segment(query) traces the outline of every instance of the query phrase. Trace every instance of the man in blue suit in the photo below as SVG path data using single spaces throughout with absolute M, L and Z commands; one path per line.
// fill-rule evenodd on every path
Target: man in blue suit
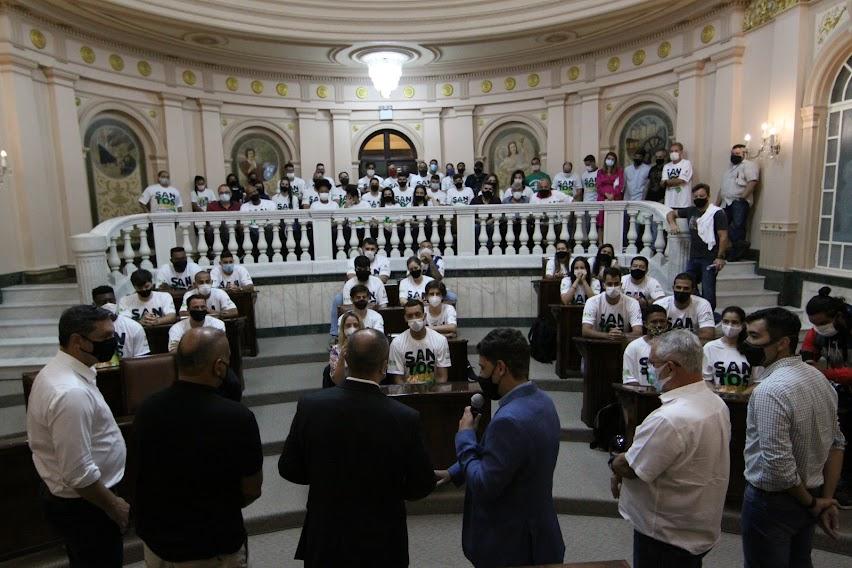
M 553 476 L 560 444 L 560 424 L 553 401 L 528 379 L 530 346 L 518 329 L 493 329 L 478 345 L 481 373 L 479 381 L 485 396 L 501 403 L 485 432 L 481 444 L 477 443 L 476 428 L 478 420 L 467 407 L 461 419 L 455 441 L 458 460 L 449 470 L 435 471 L 441 484 L 451 480 L 457 485 L 467 483 L 462 537 L 464 554 L 476 568 L 537 565 L 562 563 L 565 549 L 552 495 Z

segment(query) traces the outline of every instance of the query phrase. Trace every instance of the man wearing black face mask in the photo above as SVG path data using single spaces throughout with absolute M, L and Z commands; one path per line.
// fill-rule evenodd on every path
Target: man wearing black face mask
M 663 169 L 666 163 L 667 159 L 665 150 L 660 149 L 655 152 L 654 157 L 654 161 L 648 173 L 648 184 L 645 199 L 651 201 L 662 203 L 665 197 L 665 188 L 661 186 Z
M 464 185 L 472 189 L 474 194 L 478 194 L 482 185 L 488 175 L 484 171 L 484 165 L 482 161 L 476 161 L 474 165 L 474 173 L 467 176 Z M 456 173 L 461 173 L 460 171 Z
M 435 471 L 441 485 L 451 480 L 457 485 L 466 484 L 462 541 L 465 555 L 475 566 L 513 566 L 562 563 L 565 549 L 552 495 L 553 476 L 559 449 L 560 424 L 553 401 L 528 379 L 530 351 L 528 342 L 517 329 L 492 329 L 477 346 L 481 371 L 479 382 L 485 396 L 493 400 L 500 400 L 500 407 L 483 434 L 481 444 L 476 439 L 477 418 L 466 408 L 455 439 L 458 461 L 447 470 Z M 518 526 L 535 527 L 536 531 L 518 530 Z
M 716 308 L 716 276 L 726 265 L 726 255 L 729 245 L 727 219 L 724 212 L 718 207 L 709 203 L 709 187 L 705 184 L 697 184 L 692 188 L 693 206 L 670 211 L 667 216 L 670 233 L 677 234 L 679 229 L 675 221 L 676 217 L 687 218 L 691 237 L 689 258 L 687 262 L 686 271 L 692 274 L 696 282 L 701 284 L 701 295 L 710 302 L 712 309 Z
M 135 292 L 121 298 L 118 307 L 118 314 L 130 317 L 144 326 L 156 325 L 175 322 L 176 316 L 174 300 L 170 294 L 165 292 L 154 291 L 152 274 L 148 270 L 138 269 L 131 274 L 130 280 Z
M 127 528 L 130 507 L 127 502 L 113 493 L 112 488 L 123 479 L 126 457 L 125 442 L 109 408 L 97 388 L 94 364 L 109 361 L 116 349 L 112 317 L 109 311 L 90 305 L 78 305 L 65 310 L 59 320 L 59 351 L 38 374 L 28 400 L 27 417 L 27 435 L 34 465 L 47 488 L 41 492 L 46 519 L 64 540 L 65 549 L 72 566 L 121 567 L 123 562 L 122 532 Z
M 746 240 L 748 214 L 753 201 L 754 192 L 759 180 L 759 169 L 755 163 L 746 159 L 746 149 L 744 145 L 738 144 L 732 147 L 730 159 L 731 163 L 723 175 L 720 194 L 717 196 L 716 205 L 723 207 L 728 220 L 731 244 L 731 250 L 728 256 L 731 261 L 738 260 L 748 250 L 750 243 Z
M 170 263 L 160 266 L 157 271 L 156 278 L 156 283 L 159 289 L 164 290 L 186 290 L 192 287 L 195 275 L 201 270 L 201 267 L 191 260 L 183 247 L 173 247 L 170 251 Z
M 386 307 L 388 302 L 386 290 L 384 286 L 384 282 L 378 277 L 372 275 L 370 266 L 371 262 L 367 256 L 361 255 L 354 259 L 354 268 L 355 276 L 346 281 L 342 291 L 343 303 L 345 305 L 353 303 L 350 294 L 353 287 L 358 284 L 365 285 L 368 289 L 370 295 L 369 302 L 380 308 Z
M 697 334 L 699 338 L 705 343 L 715 338 L 715 324 L 712 310 L 708 301 L 693 294 L 695 290 L 695 284 L 694 277 L 689 273 L 680 273 L 675 277 L 673 285 L 673 295 L 659 299 L 653 303 L 663 306 L 666 310 L 669 325 L 669 329 L 687 329 Z
M 229 187 L 231 191 L 231 202 L 242 203 L 244 196 L 244 188 L 239 183 L 238 178 L 236 174 L 231 173 L 226 177 L 226 181 L 225 185 Z
M 744 453 L 746 486 L 741 517 L 745 566 L 809 566 L 814 527 L 817 522 L 825 533 L 836 540 L 839 514 L 834 494 L 840 475 L 846 441 L 839 427 L 837 393 L 821 372 L 795 355 L 801 324 L 798 316 L 782 308 L 770 308 L 755 312 L 746 318 L 748 336 L 743 351 L 751 366 L 765 366 L 761 381 L 749 398 Z

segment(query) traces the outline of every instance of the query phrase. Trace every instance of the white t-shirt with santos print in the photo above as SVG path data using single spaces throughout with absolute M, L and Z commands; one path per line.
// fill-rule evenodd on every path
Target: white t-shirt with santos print
M 433 280 L 433 278 L 426 276 L 421 276 L 421 281 L 419 284 L 414 281 L 410 275 L 399 282 L 399 300 L 401 305 L 404 305 L 408 300 L 417 299 L 425 302 L 425 289 L 427 284 Z
M 230 274 L 225 273 L 221 266 L 214 267 L 210 272 L 213 286 L 219 288 L 225 288 L 229 284 L 240 287 L 253 285 L 253 281 L 247 269 L 241 265 L 235 264 L 233 272 Z
M 448 206 L 463 205 L 469 205 L 474 198 L 474 193 L 470 187 L 465 186 L 460 190 L 454 186 L 448 190 L 446 196 L 446 203 Z
M 672 162 L 667 163 L 663 168 L 662 177 L 663 180 L 681 179 L 685 181 L 683 185 L 675 187 L 667 187 L 665 191 L 664 203 L 667 207 L 674 208 L 684 208 L 692 205 L 692 192 L 691 194 L 693 170 L 691 161 L 683 159 L 676 164 Z
M 623 383 L 630 383 L 637 384 L 641 386 L 653 386 L 654 383 L 648 372 L 651 345 L 644 336 L 631 341 L 625 349 L 623 357 Z
M 194 276 L 203 269 L 193 261 L 188 261 L 185 269 L 181 272 L 177 272 L 171 262 L 164 264 L 157 269 L 154 280 L 155 287 L 158 287 L 163 284 L 176 289 L 191 289 L 194 285 Z
M 696 295 L 692 295 L 689 306 L 683 310 L 676 306 L 674 296 L 667 296 L 653 303 L 662 306 L 666 309 L 669 325 L 669 329 L 687 329 L 697 333 L 699 329 L 708 327 L 712 328 L 715 327 L 715 322 L 712 309 L 709 302 L 705 299 Z
M 589 299 L 584 293 L 585 288 L 578 285 L 576 295 L 571 301 L 572 304 L 585 304 Z M 572 283 L 571 277 L 566 276 L 562 278 L 560 286 L 560 294 L 565 294 L 570 290 Z M 601 289 L 599 279 L 593 278 L 591 283 L 591 287 L 594 295 L 600 294 Z
M 182 207 L 182 199 L 179 190 L 173 186 L 165 187 L 159 184 L 147 186 L 138 200 L 140 204 L 149 205 L 151 213 L 164 212 L 177 212 L 177 209 Z
M 633 282 L 632 278 L 629 274 L 622 277 L 622 289 L 625 294 L 636 299 L 644 299 L 651 302 L 664 297 L 665 293 L 660 283 L 654 278 L 650 276 L 646 276 L 641 283 L 637 284 Z
M 628 333 L 635 326 L 642 327 L 642 319 L 641 308 L 637 300 L 623 294 L 619 297 L 619 301 L 614 305 L 610 304 L 605 294 L 599 294 L 586 301 L 583 313 L 582 323 L 592 325 L 597 331 L 606 332 L 613 328 L 617 328 Z
M 137 293 L 130 294 L 121 298 L 118 305 L 118 314 L 127 316 L 138 322 L 145 314 L 151 314 L 157 317 L 161 317 L 175 313 L 175 309 L 174 300 L 170 293 L 153 291 L 150 297 L 143 301 Z
M 389 374 L 404 376 L 407 383 L 435 383 L 435 368 L 449 368 L 451 364 L 448 341 L 446 337 L 427 327 L 425 337 L 418 341 L 411 336 L 411 331 L 407 330 L 393 339 L 390 346 L 388 369 Z
M 728 386 L 745 388 L 751 384 L 759 382 L 759 378 L 763 371 L 763 367 L 752 367 L 747 361 L 744 355 L 734 346 L 728 346 L 721 338 L 707 343 L 704 347 L 704 380 L 719 386 Z
M 210 188 L 206 188 L 200 192 L 194 189 L 191 191 L 191 202 L 197 205 L 201 210 L 206 212 L 209 203 L 217 200 L 217 197 Z

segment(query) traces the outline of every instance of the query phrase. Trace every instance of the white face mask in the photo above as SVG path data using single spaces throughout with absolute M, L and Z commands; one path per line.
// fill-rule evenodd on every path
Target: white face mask
M 116 312 L 116 304 L 112 303 L 106 303 L 101 306 L 101 308 L 111 312 L 111 313 L 115 314 Z
M 319 194 L 319 200 L 324 203 L 328 202 L 330 198 L 329 194 L 326 192 L 324 192 Z
M 515 200 L 521 200 L 523 196 L 523 192 L 521 191 L 514 191 L 513 190 L 512 195 Z
M 408 320 L 407 323 L 412 332 L 419 332 L 424 329 L 425 325 L 425 319 L 417 319 L 415 320 Z
M 165 187 L 169 185 L 170 179 L 171 178 L 165 177 L 160 177 L 158 180 L 161 185 Z
M 198 288 L 199 294 L 203 296 L 209 296 L 212 290 L 212 286 L 209 284 L 202 284 L 198 286 Z
M 534 172 L 539 172 L 541 168 L 541 166 L 535 164 L 531 166 L 531 170 Z
M 223 193 L 219 195 L 220 201 L 223 203 L 229 203 L 231 200 L 231 194 L 229 193 Z
M 742 326 L 723 323 L 721 326 L 722 332 L 725 337 L 732 339 L 738 337 L 742 330 Z
M 621 294 L 621 290 L 620 286 L 607 286 L 605 292 L 607 297 L 611 299 L 615 299 L 619 298 Z
M 674 162 L 679 160 L 680 158 L 680 153 L 675 151 L 672 151 L 669 156 L 672 162 L 673 161 Z
M 653 369 L 654 381 L 654 385 L 658 393 L 662 393 L 665 385 L 669 382 L 672 377 L 672 374 L 665 378 L 660 378 L 661 370 L 662 367 L 651 366 L 649 370 Z
M 443 301 L 441 296 L 440 296 L 433 295 L 428 297 L 428 302 L 430 306 L 435 307 L 439 306 L 442 302 Z
M 366 172 L 367 176 L 371 178 L 375 175 L 375 170 L 373 169 L 368 169 Z
M 372 262 L 376 256 L 376 252 L 371 250 L 367 251 L 364 251 L 364 256 L 365 256 Z
M 586 167 L 587 172 L 591 173 L 592 172 L 594 171 L 594 166 L 588 165 Z
M 355 333 L 359 328 L 355 326 L 349 326 L 344 329 L 344 333 L 346 337 L 349 337 Z
M 295 176 L 294 172 L 288 172 L 287 171 L 286 176 L 288 180 L 293 181 L 295 177 Z
M 615 160 L 611 159 L 607 159 L 606 158 L 605 163 L 608 167 L 610 167 L 614 166 L 615 162 Z
M 815 331 L 821 336 L 830 337 L 836 336 L 838 332 L 833 322 L 818 326 L 814 326 Z
M 440 189 L 440 183 L 432 182 L 434 183 L 430 183 L 430 186 L 433 191 L 436 191 Z

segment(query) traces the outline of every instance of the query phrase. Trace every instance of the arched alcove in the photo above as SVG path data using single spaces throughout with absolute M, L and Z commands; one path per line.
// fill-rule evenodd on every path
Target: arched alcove
M 617 151 L 620 164 L 629 164 L 634 150 L 641 148 L 650 154 L 659 149 L 666 149 L 674 136 L 675 107 L 672 101 L 663 96 L 655 94 L 640 94 L 621 103 L 604 125 L 604 139 L 607 144 L 607 150 Z
M 226 146 L 226 153 L 229 163 L 228 173 L 236 174 L 241 185 L 245 186 L 251 173 L 256 174 L 258 180 L 263 183 L 267 193 L 271 195 L 276 191 L 284 165 L 292 159 L 292 151 L 281 136 L 277 133 L 263 126 L 250 126 L 235 132 L 231 138 L 230 146 Z
M 487 129 L 480 138 L 477 155 L 484 158 L 486 171 L 495 174 L 498 178 L 499 183 L 503 188 L 507 185 L 513 171 L 519 169 L 523 170 L 528 173 L 531 159 L 536 156 L 541 157 L 545 143 L 544 133 L 527 119 L 519 120 L 508 117 Z

